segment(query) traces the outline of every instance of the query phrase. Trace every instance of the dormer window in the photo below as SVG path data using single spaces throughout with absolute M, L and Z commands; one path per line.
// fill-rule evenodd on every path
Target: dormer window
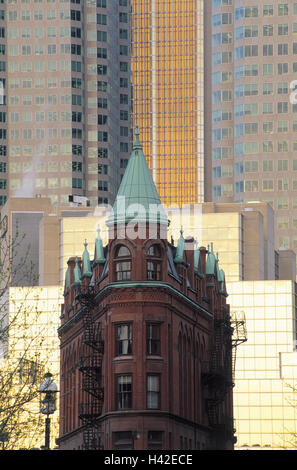
M 117 249 L 116 254 L 115 271 L 116 281 L 120 281 L 131 280 L 131 255 L 130 251 L 126 246 L 122 245 Z
M 161 251 L 158 245 L 153 245 L 148 249 L 147 254 L 147 279 L 152 281 L 157 280 L 161 280 L 161 266 L 162 262 L 161 255 Z

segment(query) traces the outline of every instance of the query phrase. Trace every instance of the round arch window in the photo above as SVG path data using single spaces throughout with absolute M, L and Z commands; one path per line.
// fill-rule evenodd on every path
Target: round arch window
M 121 246 L 117 248 L 116 252 L 115 261 L 115 275 L 116 281 L 120 281 L 131 280 L 131 269 L 132 265 L 131 258 L 131 252 L 126 246 L 122 245 Z

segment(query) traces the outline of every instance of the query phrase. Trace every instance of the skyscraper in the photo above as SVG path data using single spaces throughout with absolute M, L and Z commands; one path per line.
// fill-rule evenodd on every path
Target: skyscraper
M 105 0 L 21 0 L 12 0 L 6 3 L 1 2 L 0 17 L 0 78 L 4 91 L 1 108 L 0 151 L 0 203 L 4 203 L 7 196 L 33 196 L 37 194 L 49 196 L 53 203 L 66 203 L 70 194 L 84 195 L 90 199 L 91 204 L 112 203 L 126 165 L 130 149 L 130 28 L 129 1 L 109 2 Z
M 167 205 L 200 202 L 204 201 L 204 25 L 204 0 L 183 0 L 176 2 L 161 0 L 153 0 L 149 2 L 141 0 L 132 0 L 132 68 L 134 121 L 140 128 L 145 153 L 162 202 Z
M 208 152 L 207 158 L 212 162 L 212 194 L 214 202 L 234 202 L 259 201 L 269 202 L 275 210 L 275 238 L 276 248 L 297 248 L 297 142 L 296 138 L 297 122 L 297 105 L 291 100 L 297 68 L 297 2 L 281 2 L 273 0 L 258 3 L 253 0 L 244 0 L 233 2 L 229 0 L 212 0 L 212 151 Z

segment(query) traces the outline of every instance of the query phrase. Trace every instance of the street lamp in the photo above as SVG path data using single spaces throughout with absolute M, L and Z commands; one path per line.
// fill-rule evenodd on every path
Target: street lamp
M 57 386 L 52 379 L 52 374 L 48 372 L 44 377 L 45 379 L 41 385 L 39 389 L 41 403 L 40 401 L 40 409 L 41 413 L 46 415 L 45 426 L 45 443 L 44 450 L 50 450 L 50 420 L 49 416 L 56 411 L 56 395 L 58 392 Z

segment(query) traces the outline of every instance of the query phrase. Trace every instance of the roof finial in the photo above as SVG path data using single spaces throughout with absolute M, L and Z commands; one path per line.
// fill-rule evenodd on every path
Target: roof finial
M 106 259 L 105 259 L 103 246 L 101 236 L 101 230 L 99 224 L 97 227 L 97 237 L 95 243 L 95 263 L 105 263 Z
M 135 137 L 136 137 L 135 141 L 133 145 L 133 150 L 137 149 L 141 149 L 142 148 L 141 145 L 139 137 L 140 134 L 138 125 L 136 125 L 135 130 Z
M 89 253 L 87 249 L 87 245 L 88 245 L 87 241 L 85 238 L 84 246 L 85 248 L 82 256 L 82 260 L 83 274 L 85 276 L 91 277 L 92 273 L 90 258 Z
M 74 275 L 74 283 L 73 281 L 72 286 L 76 286 L 81 284 L 81 270 L 80 270 L 78 257 L 77 256 L 75 260 Z
M 183 262 L 183 258 L 184 248 L 185 241 L 183 237 L 183 230 L 181 225 L 180 236 L 180 237 L 177 244 L 176 257 L 175 255 L 174 261 L 175 263 L 179 263 Z

